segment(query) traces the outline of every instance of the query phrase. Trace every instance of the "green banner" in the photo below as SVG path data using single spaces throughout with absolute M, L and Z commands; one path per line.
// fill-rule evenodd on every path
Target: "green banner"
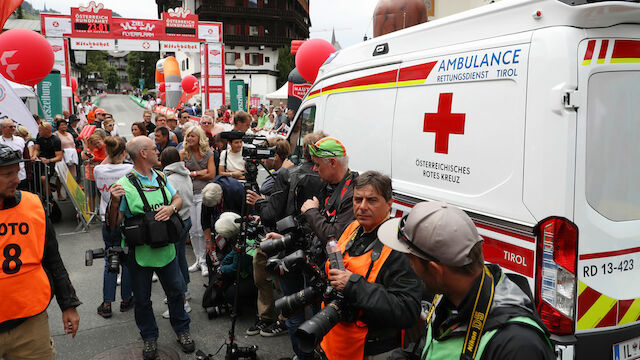
M 231 110 L 233 111 L 246 110 L 247 102 L 248 104 L 245 89 L 246 85 L 243 80 L 230 80 L 230 94 Z
M 37 94 L 39 98 L 38 111 L 41 118 L 53 124 L 54 116 L 58 114 L 62 115 L 62 102 L 61 79 L 61 74 L 57 71 L 53 71 L 37 85 Z

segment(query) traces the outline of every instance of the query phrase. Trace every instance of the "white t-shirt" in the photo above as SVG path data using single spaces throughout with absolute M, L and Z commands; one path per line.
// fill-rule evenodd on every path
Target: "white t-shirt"
M 23 152 L 25 147 L 25 143 L 24 139 L 18 136 L 13 136 L 10 138 L 5 138 L 4 136 L 0 136 L 0 143 L 8 146 L 15 150 L 19 151 L 22 159 Z M 19 176 L 19 180 L 21 181 L 26 179 L 26 175 L 24 162 L 20 162 L 20 169 L 18 174 Z
M 245 162 L 242 156 L 242 151 L 235 153 L 231 152 L 228 150 L 224 150 L 221 154 L 220 161 L 220 165 L 224 166 L 226 161 L 226 171 L 232 172 L 233 171 L 245 171 Z M 227 160 L 227 154 L 229 155 Z
M 133 168 L 133 164 L 103 164 L 95 166 L 94 173 L 96 184 L 101 196 L 100 209 L 100 214 L 102 221 L 105 221 L 106 208 L 110 198 L 110 188 L 115 182 L 129 173 Z

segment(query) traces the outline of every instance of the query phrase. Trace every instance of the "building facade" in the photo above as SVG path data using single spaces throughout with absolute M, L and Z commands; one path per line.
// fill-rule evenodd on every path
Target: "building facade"
M 290 45 L 291 41 L 308 39 L 310 23 L 308 0 L 184 0 L 180 1 L 164 0 L 156 0 L 159 14 L 171 8 L 182 6 L 199 15 L 200 21 L 214 21 L 223 23 L 223 40 L 225 47 L 225 87 L 228 93 L 229 81 L 233 79 L 241 79 L 248 83 L 251 75 L 251 88 L 252 96 L 263 96 L 276 90 L 278 49 Z M 177 53 L 176 57 L 180 66 L 182 75 L 191 74 L 200 77 L 200 55 L 196 53 Z

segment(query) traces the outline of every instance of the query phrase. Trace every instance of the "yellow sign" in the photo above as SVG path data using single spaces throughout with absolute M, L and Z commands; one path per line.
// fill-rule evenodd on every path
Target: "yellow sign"
M 64 184 L 68 195 L 71 199 L 74 204 L 77 211 L 84 219 L 85 224 L 89 222 L 91 218 L 91 214 L 89 214 L 88 210 L 88 206 L 84 191 L 78 184 L 70 173 L 67 166 L 64 162 L 60 161 L 61 162 L 56 163 L 56 170 L 60 178 L 65 180 Z

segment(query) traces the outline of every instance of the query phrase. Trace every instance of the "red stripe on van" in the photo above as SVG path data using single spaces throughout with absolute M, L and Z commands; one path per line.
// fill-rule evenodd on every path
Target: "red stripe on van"
M 534 251 L 485 236 L 483 236 L 483 252 L 486 261 L 499 265 L 504 268 L 511 270 L 528 277 L 533 277 L 534 269 Z
M 494 227 L 485 224 L 475 223 L 476 227 L 480 228 L 505 235 L 512 237 L 513 237 L 533 243 L 535 242 L 535 238 L 522 235 L 504 230 Z
M 394 199 L 393 202 L 406 207 L 413 208 L 415 205 L 404 202 L 397 200 Z
M 590 40 L 588 43 L 587 49 L 585 55 L 584 60 L 591 60 L 593 56 L 594 51 L 596 42 L 595 40 Z
M 633 253 L 640 252 L 640 247 L 636 247 L 636 248 L 625 249 L 621 250 L 605 252 L 596 253 L 588 254 L 583 254 L 579 256 L 579 260 L 586 260 L 600 258 L 616 256 L 628 254 Z
M 577 319 L 580 319 L 592 306 L 599 298 L 602 294 L 588 286 L 579 296 L 578 301 L 578 308 Z
M 362 77 L 334 84 L 323 88 L 322 91 L 324 92 L 337 89 L 353 87 L 358 86 L 363 86 L 384 83 L 395 83 L 397 75 L 397 70 L 391 70 L 384 72 L 380 73 Z
M 605 59 L 608 47 L 609 40 L 603 40 L 601 46 L 599 53 L 598 59 Z
M 615 326 L 617 325 L 617 321 L 618 307 L 616 303 L 610 310 L 602 319 L 596 326 L 596 328 L 603 327 Z
M 309 97 L 320 93 L 322 91 L 320 90 L 316 90 L 308 94 Z
M 640 41 L 634 40 L 615 40 L 612 56 L 612 60 L 614 58 L 640 58 Z
M 618 310 L 617 323 L 619 323 L 622 319 L 634 301 L 634 299 L 630 299 L 632 300 L 618 300 L 617 306 L 618 304 Z
M 430 73 L 437 63 L 435 60 L 434 62 L 401 68 L 398 78 L 398 82 L 407 81 L 427 79 Z

